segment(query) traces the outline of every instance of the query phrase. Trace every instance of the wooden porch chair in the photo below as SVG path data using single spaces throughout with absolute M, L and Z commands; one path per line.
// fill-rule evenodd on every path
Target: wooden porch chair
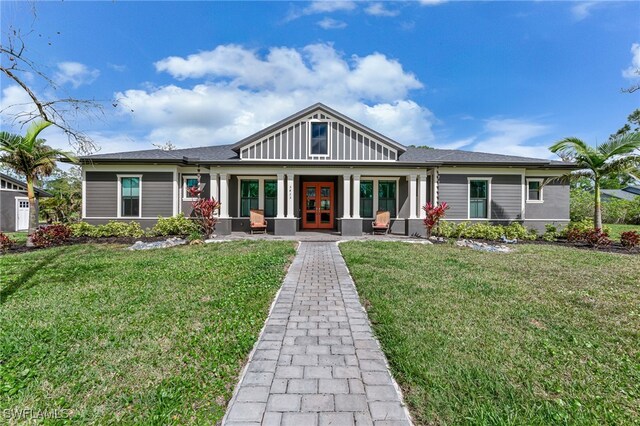
M 379 233 L 386 234 L 389 232 L 390 224 L 390 211 L 377 211 L 376 214 L 375 221 L 372 222 L 373 234 Z
M 258 232 L 266 233 L 267 226 L 267 222 L 265 219 L 263 210 L 255 209 L 250 209 L 250 224 L 251 234 Z

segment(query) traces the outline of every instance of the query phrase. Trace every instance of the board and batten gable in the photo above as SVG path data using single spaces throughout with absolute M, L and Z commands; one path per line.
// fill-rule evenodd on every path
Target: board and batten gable
M 327 114 L 320 112 L 314 112 L 305 117 L 277 128 L 270 133 L 240 148 L 239 155 L 241 160 L 249 160 L 336 161 L 397 161 L 399 154 L 397 148 L 357 127 Z M 328 122 L 328 155 L 311 155 L 310 150 L 310 127 L 311 122 Z
M 86 196 L 85 205 L 86 210 L 85 218 L 117 218 L 118 194 L 118 175 L 131 173 L 108 171 L 85 171 Z M 173 174 L 169 172 L 144 172 L 138 173 L 141 177 L 141 217 L 154 218 L 158 216 L 169 217 L 173 215 L 173 201 L 172 197 L 173 185 Z

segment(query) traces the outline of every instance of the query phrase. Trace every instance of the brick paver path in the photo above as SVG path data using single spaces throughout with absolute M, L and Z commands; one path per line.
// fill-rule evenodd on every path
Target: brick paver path
M 230 403 L 223 424 L 228 425 L 288 425 L 303 426 L 326 425 L 406 425 L 410 423 L 388 369 L 385 358 L 372 334 L 368 320 L 337 244 L 329 242 L 317 243 L 303 241 L 285 279 L 282 288 L 236 393 Z

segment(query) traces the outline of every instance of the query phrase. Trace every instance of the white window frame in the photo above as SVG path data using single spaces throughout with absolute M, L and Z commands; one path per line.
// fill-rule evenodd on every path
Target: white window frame
M 332 120 L 313 119 L 309 119 L 308 122 L 308 139 L 307 137 L 308 145 L 308 151 L 310 159 L 314 159 L 329 158 L 331 154 L 332 136 L 331 138 Z M 312 132 L 312 127 L 313 123 L 327 123 L 327 154 L 313 154 L 311 149 L 312 147 L 312 142 L 311 138 Z
M 185 201 L 194 201 L 198 200 L 198 197 L 189 197 L 188 194 L 186 183 L 187 183 L 187 179 L 196 179 L 197 181 L 197 175 L 183 175 L 182 184 L 182 200 Z M 200 182 L 199 187 L 200 191 L 201 190 L 205 187 L 204 186 L 203 182 Z
M 400 208 L 399 201 L 399 195 L 400 191 L 399 184 L 400 177 L 392 177 L 394 176 L 386 177 L 384 176 L 380 177 L 364 176 L 360 176 L 360 183 L 367 181 L 373 181 L 374 192 L 373 195 L 373 207 L 372 211 L 373 215 L 372 217 L 362 217 L 362 219 L 374 219 L 379 207 L 379 189 L 378 185 L 379 181 L 395 181 L 396 187 L 396 209 L 395 216 L 390 217 L 397 220 Z M 357 196 L 360 197 L 360 188 L 357 188 Z
M 491 220 L 491 216 L 492 192 L 492 177 L 467 177 L 467 220 L 483 221 L 487 221 Z M 470 213 L 471 208 L 470 199 L 470 182 L 475 180 L 482 181 L 487 181 L 487 218 L 471 218 Z
M 258 209 L 264 210 L 264 184 L 265 180 L 275 180 L 277 183 L 277 175 L 273 176 L 238 176 L 237 203 L 237 218 L 248 218 L 241 215 L 241 189 L 243 180 L 249 180 L 258 181 L 259 188 L 258 201 Z M 280 214 L 280 212 L 276 212 L 276 215 Z M 277 196 L 280 197 L 280 194 Z
M 117 218 L 142 218 L 142 206 L 143 184 L 142 186 L 143 178 L 142 180 L 143 174 L 117 174 L 117 181 L 118 179 L 117 188 Z M 122 216 L 122 178 L 139 178 L 139 216 Z
M 526 202 L 529 203 L 544 203 L 543 188 L 544 179 L 542 178 L 526 178 L 526 188 L 525 186 L 526 192 Z M 533 200 L 529 199 L 529 183 L 531 182 L 539 182 L 540 184 L 539 191 L 540 195 L 540 199 L 538 200 Z

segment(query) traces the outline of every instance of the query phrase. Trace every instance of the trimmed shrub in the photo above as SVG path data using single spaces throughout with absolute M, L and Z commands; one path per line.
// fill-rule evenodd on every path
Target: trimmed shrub
M 35 247 L 48 247 L 62 244 L 68 240 L 71 235 L 71 231 L 68 226 L 60 224 L 50 225 L 39 228 L 31 235 L 31 239 Z
M 640 234 L 636 231 L 632 230 L 630 231 L 622 232 L 620 240 L 622 246 L 628 249 L 632 249 L 640 245 Z
M 611 245 L 612 241 L 608 236 L 608 232 L 597 228 L 580 229 L 579 227 L 574 227 L 567 232 L 567 241 L 574 243 L 582 243 L 594 247 L 605 247 Z
M 164 218 L 162 217 L 158 217 L 158 221 L 151 230 L 151 234 L 157 236 L 180 235 L 184 236 L 187 235 L 191 235 L 198 232 L 199 230 L 198 224 L 193 220 L 186 218 L 182 212 L 176 216 Z
M 574 222 L 570 222 L 560 234 L 568 239 L 573 230 L 578 232 L 573 232 L 573 235 L 585 234 L 587 232 L 594 229 L 594 224 L 592 219 L 587 218 L 582 220 Z M 610 233 L 610 228 L 605 225 L 602 229 L 602 231 L 608 234 Z
M 559 235 L 558 231 L 556 226 L 552 224 L 546 224 L 545 227 L 545 232 L 542 236 L 542 240 L 551 242 L 556 241 L 556 240 Z
M 435 233 L 439 236 L 447 238 L 467 238 L 476 239 L 497 240 L 501 239 L 503 235 L 509 239 L 534 240 L 538 237 L 535 230 L 527 230 L 523 225 L 515 222 L 506 226 L 498 225 L 492 225 L 488 223 L 478 223 L 472 224 L 468 222 L 462 222 L 457 225 L 443 220 L 439 223 Z
M 16 241 L 5 234 L 1 232 L 0 233 L 0 251 L 4 252 L 8 250 L 13 247 L 16 243 Z
M 85 222 L 76 222 L 68 225 L 71 231 L 72 237 L 91 237 L 95 235 L 96 231 L 96 227 L 92 225 Z
M 531 234 L 521 223 L 514 222 L 504 227 L 504 234 L 506 238 L 511 239 L 525 240 L 532 239 L 536 239 L 537 234 Z M 530 237 L 533 235 L 533 238 Z

